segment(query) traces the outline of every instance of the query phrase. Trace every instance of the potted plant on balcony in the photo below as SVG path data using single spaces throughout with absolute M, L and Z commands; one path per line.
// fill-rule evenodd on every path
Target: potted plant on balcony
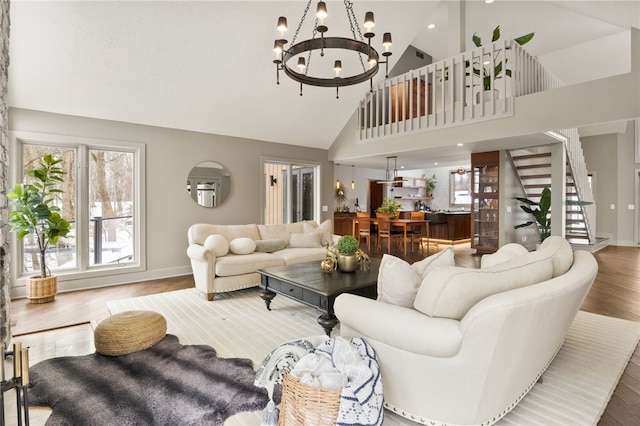
M 492 80 L 491 69 L 486 66 L 491 64 L 491 61 L 487 61 L 486 58 L 475 58 L 472 68 L 472 74 L 481 78 L 481 84 L 484 91 L 490 91 L 495 80 L 502 78 L 503 69 L 506 76 L 511 77 L 512 73 L 511 70 L 506 68 L 507 58 L 504 56 L 504 64 L 500 57 L 503 53 L 501 49 L 494 51 L 493 66 L 493 81 Z M 532 32 L 514 39 L 514 41 L 520 45 L 526 44 L 533 38 L 535 33 Z M 501 36 L 499 24 L 493 30 L 491 43 L 494 43 L 500 39 Z M 475 32 L 472 37 L 472 41 L 476 47 L 482 47 L 482 40 Z M 469 61 L 465 61 L 467 69 L 471 65 Z M 470 76 L 467 71 L 467 76 Z
M 359 248 L 359 242 L 354 236 L 346 235 L 340 238 L 336 244 L 337 258 L 338 266 L 342 272 L 352 272 L 356 270 L 358 266 L 358 258 L 356 254 Z
M 57 277 L 51 275 L 50 271 L 45 262 L 45 255 L 50 244 L 56 244 L 59 238 L 67 235 L 71 229 L 69 222 L 60 216 L 59 208 L 56 204 L 56 196 L 63 192 L 56 187 L 64 181 L 62 177 L 65 173 L 60 165 L 62 159 L 55 159 L 50 155 L 46 155 L 40 160 L 39 167 L 25 171 L 31 181 L 24 183 L 19 183 L 6 195 L 14 208 L 9 215 L 9 223 L 18 240 L 22 240 L 25 236 L 33 234 L 38 242 L 40 275 L 28 278 L 26 293 L 31 303 L 45 303 L 53 301 L 57 292 Z
M 389 214 L 389 218 L 395 218 L 398 210 L 403 206 L 392 198 L 385 198 L 381 206 L 376 209 L 376 215 L 378 216 L 379 213 L 385 214 Z

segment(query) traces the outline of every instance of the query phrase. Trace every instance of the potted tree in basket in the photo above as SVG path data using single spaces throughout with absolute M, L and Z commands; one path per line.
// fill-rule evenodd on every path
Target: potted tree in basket
M 356 254 L 359 248 L 359 242 L 354 236 L 346 235 L 340 238 L 336 244 L 335 248 L 338 254 L 337 259 L 338 265 L 341 271 L 346 272 L 352 272 L 356 270 L 358 266 L 358 258 Z
M 30 178 L 30 182 L 18 183 L 7 195 L 13 208 L 9 215 L 9 223 L 18 240 L 22 240 L 27 235 L 34 234 L 38 243 L 40 275 L 28 278 L 26 293 L 31 303 L 45 303 L 53 301 L 57 290 L 57 276 L 52 276 L 45 262 L 45 255 L 50 244 L 56 244 L 59 238 L 67 235 L 71 229 L 69 222 L 60 216 L 59 208 L 56 204 L 56 196 L 63 192 L 56 187 L 63 181 L 62 175 L 65 173 L 59 165 L 63 160 L 55 159 L 50 155 L 45 155 L 41 160 L 37 168 L 26 170 L 26 175 Z

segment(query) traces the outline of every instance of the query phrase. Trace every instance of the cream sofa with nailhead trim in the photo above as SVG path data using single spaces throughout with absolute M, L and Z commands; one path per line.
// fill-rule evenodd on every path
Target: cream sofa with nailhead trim
M 489 425 L 495 423 L 512 409 L 535 384 L 560 349 L 571 324 L 597 274 L 598 266 L 593 254 L 585 251 L 573 251 L 565 239 L 553 236 L 546 239 L 537 251 L 532 252 L 510 245 L 483 259 L 481 269 L 438 266 L 422 279 L 413 307 L 404 307 L 348 294 L 339 295 L 334 304 L 335 314 L 340 321 L 341 336 L 362 337 L 375 349 L 380 365 L 384 383 L 385 407 L 419 423 L 431 425 Z

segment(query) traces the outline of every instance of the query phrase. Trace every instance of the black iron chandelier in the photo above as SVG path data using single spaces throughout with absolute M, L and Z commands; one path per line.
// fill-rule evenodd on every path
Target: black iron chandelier
M 386 78 L 388 78 L 388 65 L 392 41 L 390 32 L 384 33 L 382 44 L 385 50 L 382 55 L 386 60 L 380 61 L 380 55 L 371 45 L 371 39 L 376 35 L 372 30 L 375 24 L 373 12 L 366 12 L 363 26 L 366 30 L 363 35 L 357 22 L 351 1 L 344 0 L 345 9 L 353 38 L 335 37 L 324 37 L 328 29 L 324 22 L 328 15 L 325 2 L 319 1 L 317 5 L 316 16 L 311 39 L 296 42 L 298 36 L 311 5 L 311 0 L 309 0 L 289 48 L 284 48 L 288 41 L 284 37 L 284 33 L 288 30 L 286 16 L 278 19 L 277 29 L 280 33 L 280 38 L 275 40 L 274 45 L 276 72 L 276 82 L 280 85 L 279 72 L 284 71 L 287 76 L 300 83 L 300 95 L 301 97 L 303 84 L 322 87 L 336 87 L 336 98 L 339 98 L 339 87 L 354 85 L 369 80 L 372 88 L 372 79 L 377 73 L 381 62 L 385 64 Z M 319 66 L 315 66 L 320 72 L 313 75 L 309 73 L 313 52 L 320 50 L 320 57 L 325 57 L 325 50 L 337 49 L 356 52 L 363 71 L 345 77 L 339 76 L 342 69 L 342 59 L 335 59 L 333 69 L 336 75 L 331 78 L 318 76 L 321 72 Z M 288 64 L 297 56 L 296 70 Z M 368 69 L 363 59 L 364 54 Z

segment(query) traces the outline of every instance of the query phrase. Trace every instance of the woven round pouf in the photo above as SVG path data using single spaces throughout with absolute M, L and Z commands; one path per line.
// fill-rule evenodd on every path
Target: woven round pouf
M 126 311 L 114 315 L 102 321 L 96 328 L 94 332 L 94 343 L 97 352 L 103 355 L 112 356 L 124 355 L 146 349 L 152 346 L 164 338 L 166 334 L 167 328 L 166 320 L 161 314 L 151 311 Z

